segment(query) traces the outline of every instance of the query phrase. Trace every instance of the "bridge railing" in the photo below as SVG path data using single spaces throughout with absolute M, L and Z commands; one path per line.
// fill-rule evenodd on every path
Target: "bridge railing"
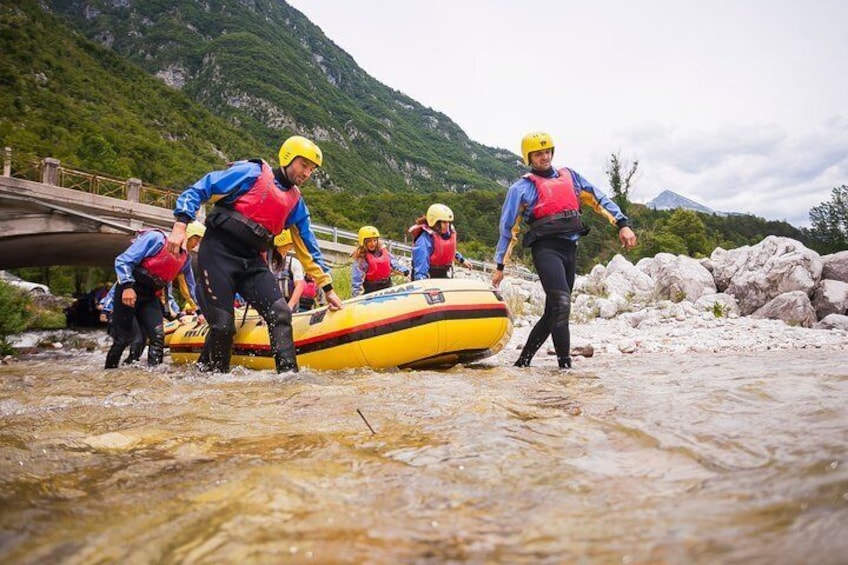
M 62 166 L 59 160 L 52 158 L 39 159 L 31 155 L 13 155 L 11 148 L 6 147 L 3 154 L 3 176 L 23 179 L 129 201 L 170 209 L 174 208 L 179 193 L 171 189 L 150 185 L 144 185 L 140 179 L 132 178 L 126 180 L 80 169 Z M 353 246 L 358 245 L 358 233 L 313 223 L 314 233 L 330 237 L 324 238 L 337 243 Z M 392 254 L 410 261 L 412 257 L 412 246 L 399 242 L 384 238 L 382 239 Z M 537 280 L 538 276 L 528 270 L 507 268 L 508 274 L 529 280 Z M 491 272 L 495 267 L 493 263 L 469 259 L 469 263 L 476 269 L 485 272 Z
M 173 208 L 180 193 L 167 188 L 144 184 L 138 178 L 122 179 L 78 168 L 62 166 L 59 160 L 52 158 L 40 159 L 31 155 L 12 153 L 11 148 L 5 148 L 3 172 L 3 176 L 23 179 L 118 199 L 166 208 Z

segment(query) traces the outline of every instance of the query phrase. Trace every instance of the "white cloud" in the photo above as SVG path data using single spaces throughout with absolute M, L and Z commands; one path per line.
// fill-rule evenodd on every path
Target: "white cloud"
M 831 188 L 848 183 L 848 111 L 843 100 L 848 89 L 848 35 L 844 30 L 848 4 L 839 0 L 760 0 L 668 1 L 660 0 L 579 2 L 575 0 L 535 4 L 511 0 L 356 0 L 296 0 L 289 2 L 304 13 L 374 78 L 451 117 L 475 141 L 516 151 L 523 133 L 538 129 L 548 130 L 557 141 L 557 164 L 572 166 L 601 188 L 606 185 L 604 169 L 612 151 L 640 161 L 641 176 L 632 196 L 642 202 L 668 188 L 718 210 L 746 212 L 805 225 L 809 208 L 829 199 Z

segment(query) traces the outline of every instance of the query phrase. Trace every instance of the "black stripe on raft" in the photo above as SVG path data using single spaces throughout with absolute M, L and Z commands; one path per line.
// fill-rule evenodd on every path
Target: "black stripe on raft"
M 341 334 L 297 347 L 295 352 L 299 355 L 331 348 L 357 341 L 385 335 L 423 325 L 440 321 L 480 319 L 487 318 L 505 318 L 509 316 L 506 309 L 502 306 L 498 308 L 485 308 L 469 310 L 441 310 L 433 312 L 424 312 L 418 315 L 408 317 L 373 327 Z

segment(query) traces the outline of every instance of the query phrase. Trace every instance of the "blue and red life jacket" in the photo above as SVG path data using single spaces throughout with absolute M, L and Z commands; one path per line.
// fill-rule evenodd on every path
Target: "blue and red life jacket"
M 537 240 L 552 236 L 568 235 L 582 232 L 584 228 L 580 216 L 580 202 L 576 193 L 570 170 L 566 167 L 558 170 L 559 176 L 549 178 L 530 173 L 523 176 L 534 183 L 537 193 L 537 201 L 531 212 L 529 231 L 525 234 L 522 243 L 524 247 L 528 247 Z
M 168 252 L 164 244 L 161 249 L 155 254 L 144 258 L 134 270 L 133 274 L 136 281 L 154 289 L 162 289 L 175 279 L 189 258 L 187 250 L 181 249 L 178 257 Z M 164 240 L 168 237 L 162 230 L 153 230 L 161 233 Z
M 273 238 L 283 230 L 290 215 L 301 198 L 301 194 L 297 186 L 293 186 L 288 190 L 280 190 L 275 183 L 273 169 L 263 160 L 250 160 L 261 165 L 261 171 L 251 188 L 229 205 L 217 204 L 211 214 L 208 223 L 214 228 L 222 227 L 247 245 L 259 250 L 264 250 L 272 244 Z M 234 219 L 239 223 L 223 222 L 212 216 L 222 216 Z

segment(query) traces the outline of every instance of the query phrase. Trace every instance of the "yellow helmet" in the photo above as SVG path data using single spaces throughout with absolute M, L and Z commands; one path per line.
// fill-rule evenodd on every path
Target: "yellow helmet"
M 274 243 L 275 247 L 282 247 L 293 243 L 292 236 L 289 229 L 284 230 L 274 238 Z
M 323 161 L 322 151 L 313 141 L 301 136 L 292 136 L 285 140 L 280 149 L 279 154 L 279 163 L 281 167 L 285 167 L 289 165 L 295 157 L 300 156 L 305 158 L 314 163 L 320 167 Z
M 376 227 L 372 226 L 364 226 L 359 229 L 358 235 L 358 241 L 360 246 L 364 245 L 366 239 L 373 238 L 379 238 L 380 234 Z
M 530 158 L 529 156 L 531 152 L 549 149 L 553 152 L 555 145 L 550 135 L 545 132 L 531 132 L 524 136 L 521 143 L 521 152 L 523 159 L 524 165 L 530 165 Z
M 427 224 L 432 227 L 439 221 L 453 222 L 454 218 L 454 215 L 451 209 L 445 205 L 437 203 L 438 204 L 433 204 L 427 209 L 426 218 Z
M 187 240 L 192 237 L 197 236 L 201 238 L 205 235 L 206 228 L 204 224 L 196 220 L 189 223 L 186 228 L 186 238 Z

